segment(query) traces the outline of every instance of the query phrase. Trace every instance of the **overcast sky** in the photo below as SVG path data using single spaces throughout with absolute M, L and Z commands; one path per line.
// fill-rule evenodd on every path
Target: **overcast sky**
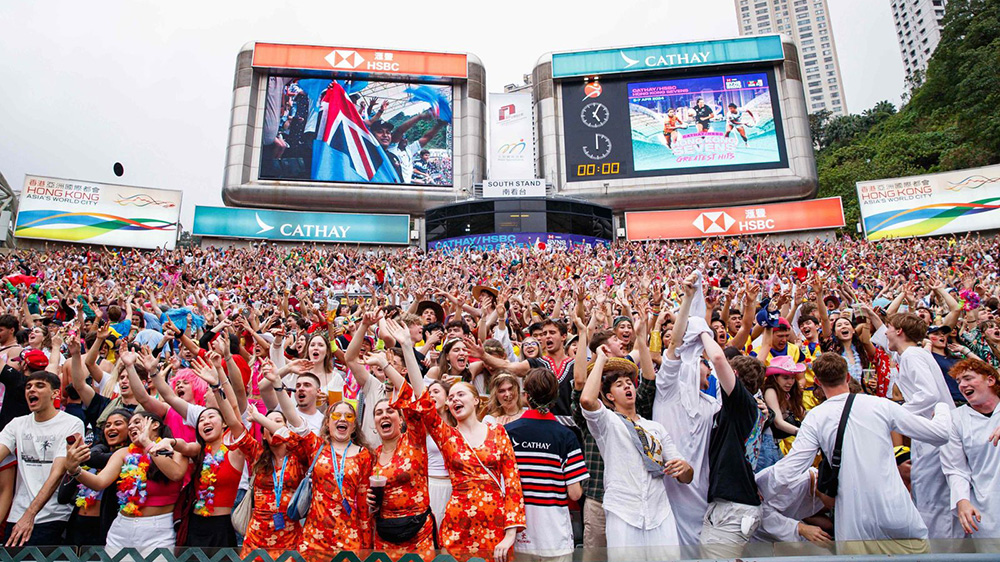
M 737 36 L 734 0 L 619 0 L 560 2 L 517 0 L 474 2 L 453 0 L 360 2 L 162 1 L 132 0 L 91 2 L 0 0 L 0 170 L 14 189 L 19 189 L 26 173 L 75 179 L 184 190 L 182 222 L 189 229 L 195 204 L 219 206 L 236 55 L 245 43 L 256 41 L 469 52 L 483 59 L 490 91 L 498 91 L 530 72 L 542 52 Z M 903 71 L 887 0 L 829 0 L 849 111 L 857 113 L 885 98 L 898 104 L 903 88 Z M 116 160 L 124 163 L 125 175 L 117 179 L 111 169 Z

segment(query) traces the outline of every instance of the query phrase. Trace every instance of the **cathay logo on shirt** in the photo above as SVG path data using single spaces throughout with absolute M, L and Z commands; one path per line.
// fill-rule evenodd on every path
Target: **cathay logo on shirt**
M 517 442 L 514 438 L 510 437 L 513 447 L 523 449 L 545 450 L 549 450 L 551 446 L 551 443 L 540 442 L 534 441 L 527 441 Z

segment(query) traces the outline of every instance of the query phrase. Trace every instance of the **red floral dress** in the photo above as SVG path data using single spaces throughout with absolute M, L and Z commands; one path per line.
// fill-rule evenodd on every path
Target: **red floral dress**
M 246 532 L 240 556 L 245 559 L 254 549 L 265 549 L 274 560 L 285 551 L 298 549 L 301 538 L 301 527 L 298 521 L 285 517 L 285 527 L 281 530 L 274 530 L 274 513 L 286 513 L 291 498 L 301 481 L 306 469 L 297 457 L 289 454 L 285 467 L 280 502 L 276 502 L 274 480 L 271 472 L 257 472 L 254 476 L 254 502 L 250 522 Z M 245 455 L 248 469 L 252 471 L 265 447 L 248 432 L 244 432 L 242 436 L 233 446 Z M 280 474 L 282 463 L 281 459 L 275 459 L 275 467 Z
M 426 432 L 420 416 L 414 409 L 412 386 L 404 384 L 391 406 L 403 415 L 406 422 L 406 432 L 402 434 L 391 461 L 387 466 L 379 465 L 374 469 L 387 479 L 380 517 L 388 518 L 407 517 L 422 514 L 429 511 L 427 443 Z M 416 536 L 406 543 L 396 544 L 382 540 L 377 532 L 373 533 L 374 550 L 389 553 L 394 560 L 407 553 L 417 553 L 426 560 L 434 559 L 434 523 L 432 517 L 428 517 L 424 526 Z M 379 446 L 374 455 L 375 464 L 381 458 L 382 446 Z
M 298 550 L 310 561 L 327 561 L 340 552 L 346 550 L 355 552 L 371 548 L 371 526 L 366 499 L 368 485 L 367 476 L 372 471 L 372 457 L 369 451 L 363 447 L 357 455 L 346 458 L 344 471 L 343 494 L 337 484 L 330 444 L 311 432 L 303 436 L 292 433 L 288 439 L 289 451 L 307 468 L 322 445 L 323 450 L 314 468 L 311 506 L 301 533 L 301 538 Z M 350 508 L 350 514 L 344 506 L 345 498 Z M 282 437 L 275 437 L 276 442 L 282 442 Z
M 440 544 L 447 552 L 459 559 L 480 556 L 488 560 L 493 558 L 493 550 L 503 539 L 506 528 L 525 529 L 525 511 L 519 474 L 511 442 L 503 427 L 487 421 L 488 430 L 486 438 L 480 447 L 473 448 L 456 428 L 449 426 L 438 414 L 430 395 L 426 392 L 415 404 L 426 429 L 440 449 L 450 474 L 453 490 L 440 526 Z

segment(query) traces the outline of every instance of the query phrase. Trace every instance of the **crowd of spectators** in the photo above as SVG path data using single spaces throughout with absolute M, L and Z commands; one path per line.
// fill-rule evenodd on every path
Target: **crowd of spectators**
M 870 242 L 854 239 L 783 241 L 765 237 L 455 252 L 325 246 L 212 247 L 146 251 L 85 247 L 12 251 L 2 257 L 4 284 L 0 291 L 0 511 L 5 545 L 103 545 L 110 551 L 180 546 L 266 549 L 274 558 L 289 549 L 319 561 L 344 550 L 481 556 L 501 562 L 516 554 L 568 560 L 576 547 L 607 547 L 613 560 L 663 559 L 665 554 L 738 558 L 748 542 L 809 542 L 841 552 L 926 553 L 929 539 L 1000 539 L 1000 503 L 987 499 L 1000 490 L 1000 415 L 992 415 L 1000 402 L 999 239 L 967 236 Z

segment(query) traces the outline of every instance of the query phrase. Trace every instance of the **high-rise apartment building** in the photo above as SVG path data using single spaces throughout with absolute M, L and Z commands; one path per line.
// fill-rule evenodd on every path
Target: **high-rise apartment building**
M 809 112 L 813 113 L 827 109 L 834 115 L 847 115 L 847 108 L 831 22 L 826 0 L 734 0 L 736 5 L 740 35 L 754 35 L 772 33 L 782 33 L 792 38 L 798 47 L 799 59 Z
M 940 34 L 947 0 L 890 0 L 899 46 L 907 76 L 926 69 L 928 61 L 940 40 Z

